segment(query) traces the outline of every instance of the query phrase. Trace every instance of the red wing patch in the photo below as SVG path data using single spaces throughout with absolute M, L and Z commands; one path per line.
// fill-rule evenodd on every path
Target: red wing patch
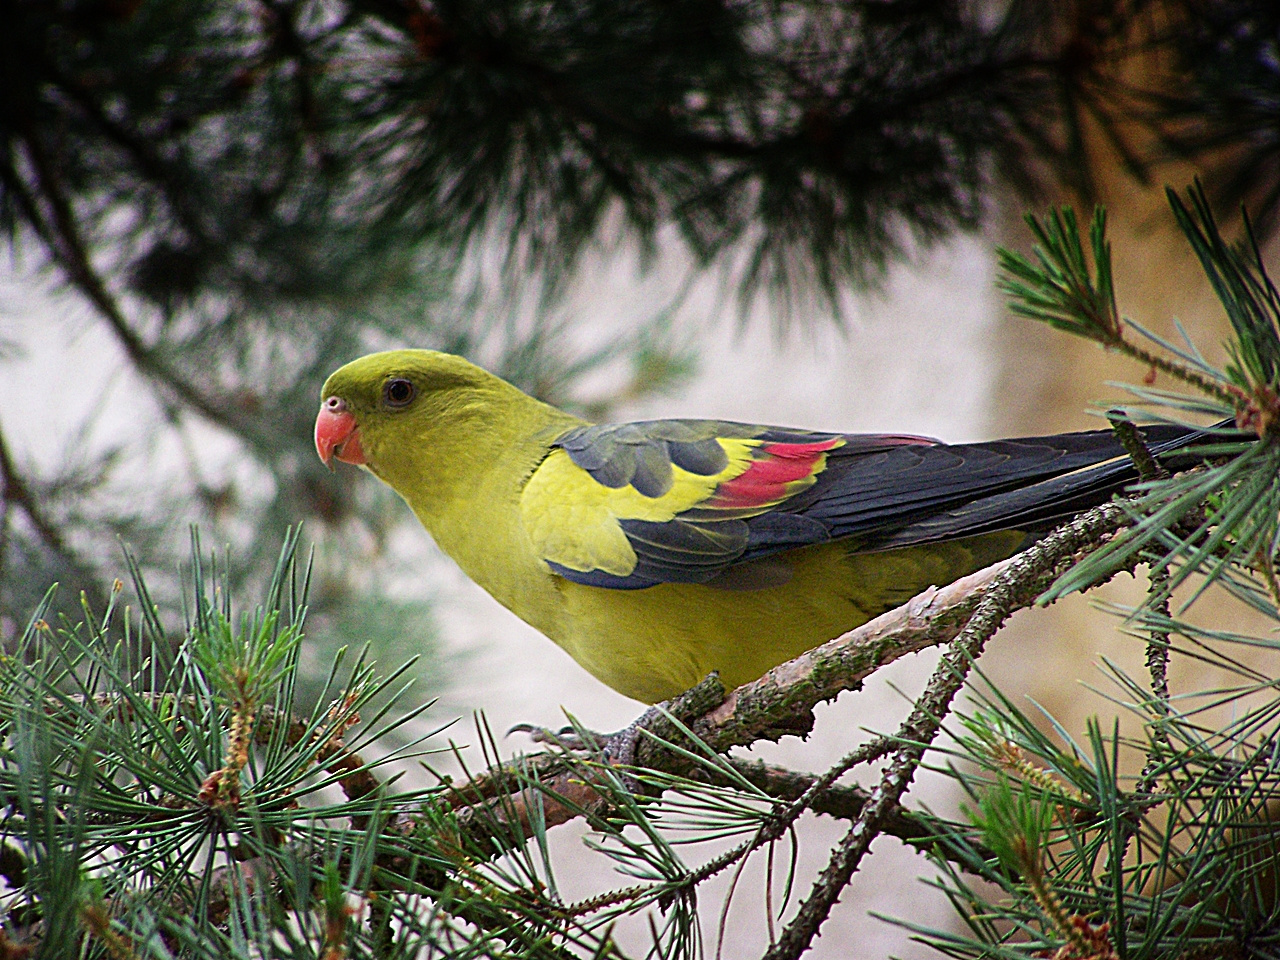
M 745 471 L 737 477 L 720 485 L 715 494 L 705 505 L 712 508 L 735 509 L 770 506 L 783 500 L 792 493 L 790 486 L 798 481 L 806 480 L 822 470 L 827 452 L 845 443 L 843 438 L 836 437 L 824 441 L 808 443 L 768 443 L 758 447 L 755 455 L 760 457 Z

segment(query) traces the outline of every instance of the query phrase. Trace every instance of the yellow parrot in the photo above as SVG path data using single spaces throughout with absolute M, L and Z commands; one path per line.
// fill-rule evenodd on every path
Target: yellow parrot
M 336 370 L 325 383 L 314 435 L 319 456 L 365 467 L 404 499 L 439 546 L 498 601 L 557 643 L 594 676 L 630 698 L 653 703 L 684 691 L 715 669 L 729 689 L 900 604 L 930 585 L 941 585 L 1014 553 L 1056 523 L 1106 499 L 1135 478 L 1134 466 L 1109 430 L 955 445 L 916 436 L 824 433 L 719 421 L 682 419 L 593 425 L 537 400 L 460 357 L 428 350 L 400 350 L 367 355 Z M 1147 444 L 1156 452 L 1173 451 L 1203 434 L 1162 425 L 1144 429 Z

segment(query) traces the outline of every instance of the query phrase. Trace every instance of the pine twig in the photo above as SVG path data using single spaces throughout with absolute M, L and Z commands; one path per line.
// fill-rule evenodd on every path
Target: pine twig
M 989 597 L 1004 612 L 1031 604 L 1079 552 L 1095 545 L 1130 519 L 1123 507 L 1113 502 L 1093 509 L 1018 555 L 940 589 L 930 588 L 905 605 L 773 670 L 760 679 L 735 690 L 721 705 L 687 725 L 692 734 L 710 749 L 724 755 L 731 747 L 808 731 L 812 724 L 812 708 L 846 689 L 855 689 L 868 674 L 905 654 L 952 641 L 966 632 L 973 637 L 978 611 L 990 609 Z M 529 836 L 536 821 L 545 830 L 585 815 L 590 818 L 609 814 L 609 793 L 597 779 L 605 774 L 554 755 L 543 754 L 521 759 L 518 771 L 513 765 L 454 788 L 452 803 L 460 831 L 481 839 L 507 823 L 514 836 Z M 674 777 L 697 777 L 702 766 L 669 750 L 641 754 L 640 765 Z M 796 816 L 820 797 L 836 778 L 829 773 L 806 785 L 803 803 L 792 803 L 787 812 Z M 880 795 L 874 810 L 876 829 L 860 828 L 874 836 L 899 808 L 900 791 L 890 796 Z M 844 759 L 833 771 L 884 753 L 886 742 L 872 742 Z M 939 694 L 919 707 L 939 717 L 945 704 Z M 855 826 L 869 822 L 869 804 L 862 801 Z M 911 728 L 916 734 L 898 738 L 924 743 L 928 730 Z M 767 831 L 754 838 L 756 845 L 769 839 Z M 739 855 L 754 848 L 749 840 Z M 646 737 L 640 748 L 653 746 Z M 924 723 L 917 712 L 913 724 Z
M 808 793 L 821 780 L 818 775 L 795 771 L 762 761 L 748 761 L 731 757 L 726 760 L 736 773 L 770 796 L 780 800 L 795 801 Z M 823 789 L 813 792 L 806 801 L 807 809 L 817 814 L 852 821 L 860 815 L 870 795 L 865 789 L 859 786 L 828 785 Z M 898 805 L 888 813 L 882 822 L 882 832 L 910 844 L 921 844 L 930 842 L 937 835 L 929 825 L 906 807 Z M 709 772 L 706 779 L 711 780 Z
M 1128 453 L 1143 481 L 1165 480 L 1170 474 L 1156 459 L 1133 424 L 1118 411 L 1109 411 L 1108 416 L 1114 432 Z M 1146 650 L 1146 662 L 1151 679 L 1151 687 L 1155 708 L 1166 718 L 1169 714 L 1169 692 L 1167 678 L 1170 638 L 1167 631 L 1153 629 Z M 1150 571 L 1148 597 L 1156 603 L 1155 610 L 1167 619 L 1170 615 L 1169 586 L 1170 575 L 1167 565 Z M 1154 787 L 1154 774 L 1158 764 L 1155 755 L 1150 755 L 1137 784 L 1137 792 L 1148 793 Z M 1158 728 L 1154 736 L 1168 746 L 1168 736 Z
M 90 580 L 89 568 L 75 553 L 52 521 L 47 515 L 14 464 L 2 429 L 0 429 L 0 502 L 18 504 L 39 536 L 52 551 L 62 557 L 81 575 Z
M 232 406 L 207 395 L 166 363 L 145 343 L 129 323 L 118 303 L 94 267 L 70 200 L 63 192 L 60 179 L 49 160 L 37 133 L 27 130 L 22 139 L 32 166 L 44 187 L 45 197 L 53 216 L 52 226 L 41 217 L 34 226 L 37 232 L 51 246 L 51 252 L 70 280 L 99 312 L 133 365 L 143 376 L 170 391 L 184 403 L 211 422 L 248 439 L 261 449 L 272 449 L 249 420 L 234 414 Z M 27 205 L 31 213 L 40 214 L 32 197 Z
M 1106 504 L 1082 515 L 1010 561 L 990 585 L 963 630 L 949 646 L 931 680 L 899 731 L 899 739 L 904 742 L 858 817 L 833 854 L 797 914 L 765 955 L 766 960 L 795 960 L 806 951 L 880 831 L 880 822 L 904 795 L 929 744 L 937 734 L 951 702 L 964 683 L 970 666 L 1009 616 L 1039 594 L 1027 590 L 1086 545 L 1095 541 L 1123 522 L 1124 513 L 1117 504 Z
M 1128 454 L 1142 482 L 1167 479 L 1169 474 L 1152 453 L 1134 424 L 1121 411 L 1111 410 L 1106 414 L 1113 432 Z

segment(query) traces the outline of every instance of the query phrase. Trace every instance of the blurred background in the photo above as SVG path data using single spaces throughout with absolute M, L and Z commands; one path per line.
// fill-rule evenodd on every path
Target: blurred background
M 320 386 L 332 368 L 373 349 L 416 345 L 462 353 L 550 402 L 594 418 L 713 417 L 832 430 L 910 432 L 958 441 L 1096 427 L 1088 407 L 1147 372 L 1005 313 L 994 287 L 994 246 L 1027 247 L 1022 211 L 1059 203 L 1108 206 L 1121 311 L 1164 335 L 1178 318 L 1201 349 L 1216 359 L 1225 320 L 1165 207 L 1164 188 L 1202 179 L 1227 228 L 1238 233 L 1243 203 L 1270 255 L 1280 204 L 1280 11 L 1273 2 L 1093 0 L 1078 2 L 716 2 L 701 0 L 431 3 L 417 0 L 0 0 L 0 211 L 8 252 L 0 271 L 0 641 L 11 642 L 52 582 L 62 610 L 75 614 L 82 594 L 97 608 L 132 552 L 175 631 L 181 628 L 179 574 L 195 524 L 206 548 L 226 553 L 246 599 L 268 577 L 286 527 L 301 523 L 315 558 L 307 658 L 320 673 L 338 645 L 370 643 L 388 668 L 416 653 L 420 696 L 439 699 L 433 721 L 483 710 L 497 731 L 521 721 L 558 726 L 566 709 L 597 730 L 623 726 L 640 712 L 490 600 L 438 553 L 396 497 L 356 470 L 324 471 L 310 443 Z M 1101 703 L 1083 684 L 1104 682 L 1090 664 L 1099 654 L 1140 666 L 1143 648 L 1079 598 L 1011 624 L 984 664 L 990 675 L 1077 728 Z M 915 955 L 903 931 L 867 917 L 868 909 L 942 925 L 950 909 L 916 881 L 925 862 L 886 844 L 868 868 L 881 879 L 854 888 L 818 941 L 819 956 Z M 931 664 L 922 656 L 822 710 L 816 735 L 759 753 L 802 769 L 820 769 L 872 730 L 892 731 Z M 765 940 L 757 901 L 738 892 L 724 955 L 750 955 Z M 801 882 L 815 874 L 841 824 L 806 820 Z M 1136 597 L 1143 583 L 1120 577 L 1102 596 Z M 602 882 L 587 863 L 565 888 Z M 555 840 L 571 858 L 578 838 L 566 828 Z M 926 782 L 914 797 L 942 806 Z

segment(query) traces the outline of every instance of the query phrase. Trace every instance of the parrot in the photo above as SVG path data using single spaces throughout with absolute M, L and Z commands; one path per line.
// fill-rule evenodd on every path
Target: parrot
M 623 423 L 590 423 L 536 399 L 460 356 L 408 348 L 370 354 L 338 368 L 323 385 L 314 436 L 318 456 L 331 470 L 333 459 L 364 468 L 399 494 L 442 550 L 501 604 L 556 643 L 590 674 L 627 697 L 651 704 L 674 697 L 714 671 L 729 690 L 904 603 L 931 585 L 943 585 L 1020 551 L 1057 524 L 1104 501 L 1138 478 L 1136 468 L 1110 429 L 952 445 L 916 435 L 828 433 L 717 420 L 668 419 Z M 1185 447 L 1204 433 L 1170 424 L 1143 427 L 1144 442 L 1158 455 Z

